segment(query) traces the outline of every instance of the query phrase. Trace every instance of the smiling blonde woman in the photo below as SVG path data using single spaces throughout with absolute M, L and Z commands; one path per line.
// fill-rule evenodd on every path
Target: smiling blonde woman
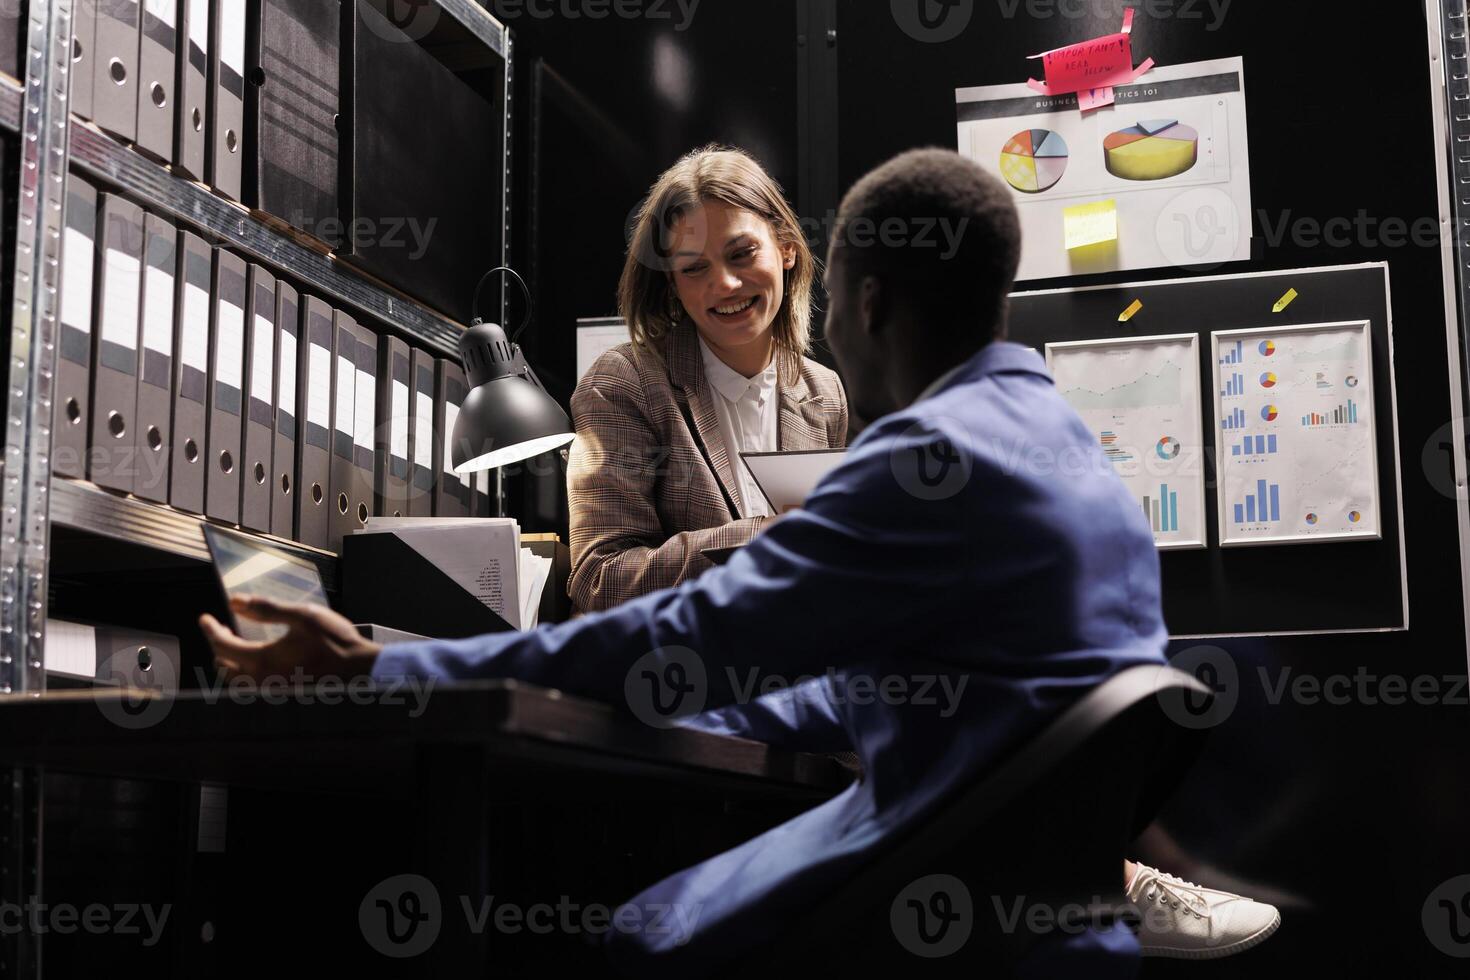
M 578 611 L 597 611 L 697 576 L 712 565 L 703 551 L 744 545 L 776 517 L 739 459 L 738 452 L 841 448 L 849 426 L 845 393 L 835 373 L 809 359 L 812 291 L 817 267 L 793 211 L 776 183 L 753 158 L 737 150 L 710 146 L 686 155 L 658 179 L 638 213 L 619 288 L 619 311 L 629 325 L 630 341 L 601 355 L 581 381 L 571 400 L 578 439 L 573 448 L 568 473 L 572 567 L 568 590 Z

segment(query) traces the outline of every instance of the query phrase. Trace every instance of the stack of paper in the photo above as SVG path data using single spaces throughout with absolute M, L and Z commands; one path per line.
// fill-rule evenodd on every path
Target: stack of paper
M 539 557 L 520 545 L 520 525 L 512 518 L 427 518 L 371 517 L 358 534 L 393 533 L 514 628 L 519 630 L 532 629 L 537 623 L 541 598 L 552 568 L 552 559 Z

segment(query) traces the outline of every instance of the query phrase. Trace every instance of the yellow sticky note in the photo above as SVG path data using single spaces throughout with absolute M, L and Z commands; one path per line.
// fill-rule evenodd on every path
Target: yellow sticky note
M 1068 251 L 1083 247 L 1118 240 L 1118 224 L 1115 198 L 1066 208 L 1064 211 L 1065 231 L 1065 246 Z
M 1136 300 L 1120 314 L 1118 318 L 1118 322 L 1127 322 L 1142 309 L 1144 304 L 1140 300 Z
M 1273 312 L 1279 313 L 1284 311 L 1297 297 L 1298 293 L 1294 288 L 1290 288 L 1277 302 L 1273 307 Z

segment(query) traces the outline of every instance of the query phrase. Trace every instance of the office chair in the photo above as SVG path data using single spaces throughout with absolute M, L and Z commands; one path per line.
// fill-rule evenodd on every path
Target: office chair
M 1138 836 L 1200 751 L 1206 731 L 1176 724 L 1169 708 L 1207 705 L 1213 695 L 1192 676 L 1174 668 L 1141 666 L 1122 671 L 1086 695 L 974 785 L 960 792 L 924 823 L 876 857 L 831 898 L 799 919 L 776 941 L 728 973 L 748 977 L 775 968 L 790 976 L 803 966 L 829 972 L 846 964 L 948 974 L 962 967 L 966 976 L 1003 976 L 1018 965 L 1043 935 L 1026 926 L 1028 908 L 1088 910 L 1086 922 L 1106 926 L 1125 905 L 1121 866 L 1129 844 Z M 914 952 L 915 934 L 897 924 L 899 915 L 957 912 L 958 896 L 912 893 L 897 901 L 910 884 L 931 875 L 953 875 L 968 889 L 972 928 L 960 948 L 942 958 L 926 958 Z M 907 949 L 896 937 L 907 932 Z

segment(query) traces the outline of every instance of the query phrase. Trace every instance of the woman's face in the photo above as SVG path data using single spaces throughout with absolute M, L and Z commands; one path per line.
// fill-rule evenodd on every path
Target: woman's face
M 779 246 L 769 222 L 751 212 L 716 201 L 708 201 L 677 219 L 672 229 L 672 283 L 678 297 L 704 339 L 715 350 L 733 353 L 752 344 L 767 345 L 775 318 L 784 298 L 784 271 L 795 267 L 796 245 Z

